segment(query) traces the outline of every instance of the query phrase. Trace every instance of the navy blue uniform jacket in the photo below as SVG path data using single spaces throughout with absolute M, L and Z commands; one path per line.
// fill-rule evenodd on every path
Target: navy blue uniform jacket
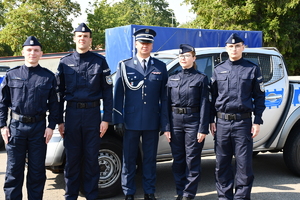
M 165 63 L 154 58 L 150 57 L 145 74 L 138 59 L 134 57 L 119 63 L 114 90 L 114 123 L 124 123 L 127 130 L 160 130 L 165 131 L 168 123 L 168 115 L 167 102 L 166 85 L 168 77 Z M 127 78 L 131 86 L 137 86 L 140 81 L 144 81 L 143 85 L 138 90 L 131 89 L 127 86 L 123 78 Z M 126 69 L 126 73 L 122 79 L 121 73 L 121 63 L 124 62 Z
M 192 68 L 179 71 L 169 77 L 167 85 L 169 89 L 168 90 L 169 111 L 172 112 L 172 107 L 188 107 L 192 108 L 199 107 L 199 115 L 200 119 L 199 122 L 198 133 L 202 133 L 207 134 L 209 133 L 208 129 L 209 123 L 210 108 L 208 90 L 209 92 L 209 85 L 207 76 L 198 71 L 192 67 Z M 185 122 L 188 123 L 195 123 L 193 122 Z M 184 73 L 187 75 L 184 77 Z
M 103 109 L 104 111 L 102 120 L 108 122 L 112 122 L 112 111 L 113 105 L 112 86 L 112 82 L 109 68 L 105 58 L 101 55 L 89 51 L 83 54 L 76 52 L 69 54 L 61 59 L 58 69 L 58 80 L 59 90 L 63 99 L 61 100 L 60 105 L 60 123 L 64 122 L 63 121 L 63 108 L 64 101 L 62 100 L 77 102 L 91 102 L 98 101 L 103 98 Z
M 214 72 L 212 78 L 211 86 L 212 96 L 212 108 L 211 123 L 218 112 L 231 113 L 246 113 L 253 112 L 255 117 L 254 120 L 254 124 L 263 124 L 262 115 L 265 108 L 265 95 L 263 83 L 263 78 L 261 74 L 260 68 L 255 64 L 245 59 L 241 58 L 240 60 L 231 62 L 229 59 L 221 63 L 215 67 Z
M 58 121 L 58 100 L 56 92 L 57 83 L 54 75 L 49 69 L 43 68 L 39 65 L 35 67 L 27 67 L 24 65 L 18 66 L 9 70 L 8 71 L 1 85 L 0 104 L 0 127 L 6 126 L 8 107 L 14 112 L 22 115 L 34 117 L 46 114 L 46 111 L 49 111 L 48 122 L 48 128 L 54 129 Z

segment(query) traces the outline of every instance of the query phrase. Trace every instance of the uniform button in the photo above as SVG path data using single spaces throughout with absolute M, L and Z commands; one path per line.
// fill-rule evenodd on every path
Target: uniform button
M 146 104 L 146 102 L 143 103 Z
M 146 88 L 148 86 L 145 85 L 144 87 Z
M 147 94 L 144 94 L 144 96 L 147 96 Z
M 146 78 L 145 76 L 144 80 L 148 79 Z

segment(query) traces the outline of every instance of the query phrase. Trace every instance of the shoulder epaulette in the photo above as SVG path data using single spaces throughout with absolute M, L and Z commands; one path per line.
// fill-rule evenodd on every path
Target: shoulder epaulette
M 181 70 L 176 70 L 171 73 L 168 75 L 170 76 L 178 74 Z
M 119 61 L 122 62 L 123 62 L 131 60 L 133 57 L 132 57 Z
M 50 70 L 48 68 L 42 67 L 42 69 L 43 69 L 50 73 L 54 75 L 54 73 Z
M 256 66 L 259 66 L 257 64 L 247 59 L 245 59 L 246 61 Z
M 62 59 L 69 56 L 73 54 L 74 53 L 70 53 L 60 58 L 61 61 Z
M 159 62 L 165 64 L 165 63 L 157 58 L 153 57 L 150 57 L 157 62 Z
M 220 65 L 224 63 L 225 63 L 226 59 L 225 61 L 223 61 L 214 66 L 214 68 L 215 68 Z
M 92 52 L 92 51 L 90 52 L 97 56 L 104 59 L 106 58 L 102 55 L 98 53 Z
M 17 66 L 12 68 L 11 68 L 7 70 L 7 72 L 12 70 L 20 68 L 22 66 Z

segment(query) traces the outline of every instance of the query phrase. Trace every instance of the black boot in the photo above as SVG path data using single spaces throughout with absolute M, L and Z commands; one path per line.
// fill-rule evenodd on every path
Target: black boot
M 144 200 L 156 200 L 156 199 L 154 194 L 144 194 Z

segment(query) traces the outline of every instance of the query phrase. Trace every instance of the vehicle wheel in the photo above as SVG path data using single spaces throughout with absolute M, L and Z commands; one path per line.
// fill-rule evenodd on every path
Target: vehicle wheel
M 111 197 L 116 195 L 122 191 L 121 184 L 122 157 L 122 142 L 114 138 L 104 138 L 101 143 L 100 148 L 99 155 L 98 159 L 100 167 L 100 177 L 98 185 L 98 198 L 104 198 Z
M 300 176 L 300 138 L 299 127 L 294 127 L 296 128 L 293 128 L 285 144 L 283 151 L 283 155 L 286 166 L 295 174 L 299 176 Z
M 252 155 L 252 157 L 254 157 L 259 154 L 259 151 L 254 151 Z

